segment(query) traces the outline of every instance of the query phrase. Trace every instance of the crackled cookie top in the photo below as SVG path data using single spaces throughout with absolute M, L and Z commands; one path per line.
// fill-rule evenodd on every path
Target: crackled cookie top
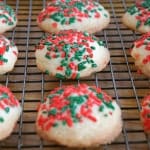
M 138 20 L 136 24 L 136 28 L 138 29 L 139 27 L 143 25 L 146 26 L 150 26 L 150 0 L 138 0 L 140 1 L 136 1 L 136 4 L 127 9 L 127 12 L 131 15 L 135 15 L 136 19 Z
M 11 29 L 16 26 L 17 20 L 16 15 L 14 11 L 11 7 L 7 5 L 3 2 L 0 2 L 0 33 L 4 33 L 6 31 Z
M 18 56 L 18 52 L 17 48 L 13 42 L 8 40 L 8 39 L 1 35 L 0 36 L 0 74 L 3 74 L 7 72 L 12 70 L 16 61 Z
M 145 132 L 150 133 L 150 94 L 148 95 L 143 99 L 142 103 L 141 118 L 143 124 L 144 130 Z
M 50 128 L 59 126 L 59 122 L 70 127 L 77 123 L 82 123 L 84 119 L 85 118 L 93 122 L 97 122 L 97 119 L 93 112 L 93 108 L 96 107 L 97 111 L 99 111 L 99 113 L 103 113 L 103 117 L 106 117 L 113 114 L 113 112 L 115 109 L 115 107 L 112 100 L 110 96 L 109 96 L 104 92 L 100 89 L 95 87 L 90 87 L 84 84 L 82 84 L 78 86 L 73 86 L 73 85 L 60 88 L 58 88 L 49 93 L 47 97 L 45 102 L 40 105 L 39 110 L 41 113 L 38 119 L 38 125 L 42 127 L 41 128 L 45 130 L 49 130 Z
M 74 79 L 82 76 L 82 73 L 84 73 L 83 76 L 88 75 L 97 70 L 101 71 L 100 70 L 105 67 L 109 60 L 109 55 L 108 51 L 105 47 L 104 43 L 93 36 L 85 32 L 84 33 L 71 30 L 65 30 L 67 31 L 62 31 L 57 34 L 50 34 L 47 36 L 41 39 L 39 43 L 36 47 L 36 61 L 39 68 L 40 69 L 45 72 L 49 74 L 52 74 L 59 78 L 63 79 L 70 78 Z

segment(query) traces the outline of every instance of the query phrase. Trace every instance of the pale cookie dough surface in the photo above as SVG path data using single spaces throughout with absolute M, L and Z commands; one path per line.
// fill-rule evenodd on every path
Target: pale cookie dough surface
M 137 31 L 141 33 L 145 33 L 150 32 L 150 0 L 145 0 L 139 1 L 141 0 L 137 1 L 136 2 L 136 3 L 129 8 L 128 8 L 126 13 L 123 16 L 122 20 L 124 24 L 125 25 L 132 29 L 133 30 Z
M 76 29 L 74 30 L 82 31 L 86 31 L 90 33 L 94 33 L 103 29 L 106 28 L 110 21 L 110 16 L 107 10 L 105 10 L 103 6 L 100 4 L 96 2 L 89 0 L 80 0 L 82 1 L 74 0 L 63 0 L 65 1 L 58 0 L 54 0 L 48 4 L 47 7 L 42 10 L 39 14 L 37 18 L 37 23 L 40 28 L 45 31 L 50 32 L 57 32 L 61 30 Z
M 13 9 L 9 6 L 2 2 L 0 2 L 0 34 L 2 34 L 7 31 L 12 29 L 16 26 L 17 22 L 17 18 L 15 13 Z
M 36 51 L 35 54 L 37 67 L 42 71 L 45 72 L 51 76 L 51 75 L 61 79 L 77 79 L 81 77 L 85 77 L 91 75 L 92 73 L 100 71 L 105 68 L 108 63 L 110 59 L 109 51 L 108 50 L 105 46 L 103 42 L 97 39 L 93 36 L 85 32 L 85 33 L 75 31 L 71 30 L 66 30 L 60 32 L 56 34 L 50 34 L 47 36 L 41 39 L 39 43 L 36 47 Z
M 141 119 L 143 126 L 145 132 L 150 134 L 150 94 L 146 95 L 148 96 L 145 96 L 142 102 L 142 108 L 140 114 Z
M 57 88 L 50 92 L 44 102 L 40 104 L 37 117 L 36 124 L 37 131 L 40 136 L 45 139 L 49 141 L 54 141 L 60 144 L 71 147 L 86 147 L 97 146 L 101 144 L 105 144 L 110 143 L 116 139 L 120 133 L 122 129 L 121 111 L 119 107 L 115 101 L 109 96 L 99 88 L 92 86 L 91 87 L 85 84 L 81 84 L 79 85 L 74 85 L 66 86 L 59 88 Z
M 8 72 L 12 71 L 17 60 L 18 54 L 18 50 L 14 43 L 11 41 L 10 41 L 5 37 L 1 35 L 0 36 L 0 74 L 4 74 Z
M 139 72 L 144 74 L 149 77 L 150 77 L 150 32 L 144 35 L 140 38 L 134 42 L 134 45 L 132 49 L 131 50 L 131 55 L 134 59 L 135 61 L 135 65 L 139 70 Z
M 8 137 L 12 132 L 17 122 L 17 121 L 19 118 L 21 112 L 21 108 L 19 103 L 18 101 L 8 88 L 4 87 L 5 86 L 0 85 L 0 140 L 2 140 Z

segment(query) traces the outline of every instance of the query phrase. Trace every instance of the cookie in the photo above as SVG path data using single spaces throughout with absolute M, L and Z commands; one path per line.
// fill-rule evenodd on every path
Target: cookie
M 73 85 L 57 88 L 50 92 L 47 97 L 45 101 L 41 103 L 38 109 L 38 113 L 36 123 L 36 128 L 39 135 L 44 139 L 50 141 L 54 141 L 62 145 L 70 147 L 86 147 L 97 146 L 101 144 L 111 143 L 120 133 L 122 129 L 121 111 L 119 107 L 115 101 L 111 99 L 112 98 L 99 88 L 92 86 L 91 87 L 85 84 L 78 85 Z
M 0 74 L 6 74 L 4 73 L 9 72 L 13 69 L 15 64 L 17 60 L 18 54 L 18 50 L 14 43 L 11 41 L 10 41 L 5 37 L 1 35 L 0 36 Z
M 7 6 L 4 2 L 0 2 L 0 34 L 2 34 L 7 31 L 12 29 L 16 26 L 17 22 L 17 18 L 15 13 L 13 9 L 8 5 Z
M 65 30 L 55 34 L 54 33 L 42 38 L 39 43 L 36 47 L 35 55 L 36 59 L 36 63 L 39 69 L 43 72 L 45 72 L 51 76 L 51 75 L 61 79 L 78 79 L 81 77 L 83 77 L 91 75 L 91 73 L 100 71 L 105 68 L 109 61 L 110 57 L 108 49 L 105 47 L 104 43 L 86 32 L 79 32 L 71 30 Z
M 145 33 L 150 32 L 150 0 L 137 0 L 135 4 L 128 8 L 126 13 L 123 16 L 122 20 L 124 24 L 125 25 L 133 30 L 137 31 L 141 33 Z
M 144 74 L 149 77 L 150 77 L 150 32 L 145 34 L 144 35 L 134 42 L 133 48 L 131 50 L 131 55 L 134 59 L 135 61 L 135 65 L 139 70 L 139 72 Z
M 54 33 L 58 32 L 61 30 L 67 30 L 71 29 L 81 31 L 86 31 L 90 33 L 94 33 L 103 29 L 107 27 L 110 21 L 110 16 L 108 12 L 102 5 L 97 2 L 90 0 L 62 0 L 53 0 L 52 2 L 48 3 L 47 7 L 42 10 L 39 14 L 37 18 L 37 23 L 39 27 L 43 30 L 47 32 Z
M 18 101 L 13 94 L 7 87 L 0 85 L 0 140 L 2 140 L 9 136 L 12 132 L 17 122 L 17 120 L 18 120 L 21 113 L 21 107 Z
M 150 133 L 150 94 L 146 95 L 148 96 L 145 96 L 142 102 L 142 108 L 140 112 L 140 115 L 144 130 L 146 133 Z

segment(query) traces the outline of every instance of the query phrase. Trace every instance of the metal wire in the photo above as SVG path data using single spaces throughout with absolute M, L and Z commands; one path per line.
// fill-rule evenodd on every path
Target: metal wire
M 36 108 L 38 103 L 42 101 L 47 93 L 55 87 L 56 87 L 68 84 L 77 84 L 85 82 L 91 85 L 95 84 L 96 86 L 101 88 L 112 95 L 113 99 L 116 99 L 122 110 L 123 122 L 123 131 L 119 138 L 111 144 L 100 147 L 95 150 L 103 149 L 104 150 L 141 150 L 150 149 L 150 141 L 144 133 L 139 117 L 139 112 L 141 108 L 140 101 L 150 89 L 150 80 L 143 76 L 137 75 L 133 60 L 129 54 L 128 50 L 131 46 L 134 40 L 138 38 L 140 34 L 129 30 L 129 29 L 122 25 L 121 21 L 121 17 L 124 12 L 135 0 L 101 0 L 101 3 L 110 11 L 111 17 L 111 22 L 108 28 L 101 32 L 96 33 L 96 36 L 105 41 L 108 48 L 109 48 L 111 55 L 111 59 L 109 64 L 106 69 L 101 72 L 95 74 L 91 77 L 75 81 L 70 80 L 64 81 L 58 80 L 54 78 L 50 78 L 46 75 L 41 73 L 36 67 L 34 53 L 34 46 L 39 40 L 43 33 L 36 25 L 36 17 L 41 10 L 46 4 L 47 0 L 23 0 L 25 1 L 18 0 L 14 1 L 10 0 L 5 0 L 4 2 L 12 6 L 18 15 L 19 19 L 18 26 L 13 31 L 9 31 L 6 36 L 16 42 L 20 52 L 19 58 L 13 71 L 0 77 L 0 83 L 1 83 L 9 87 L 20 100 L 23 109 L 19 122 L 18 120 L 17 128 L 9 138 L 1 142 L 0 143 L 0 150 L 43 150 L 47 149 L 51 150 L 56 149 L 68 149 L 53 143 L 51 143 L 41 140 L 36 133 L 34 125 L 36 117 Z

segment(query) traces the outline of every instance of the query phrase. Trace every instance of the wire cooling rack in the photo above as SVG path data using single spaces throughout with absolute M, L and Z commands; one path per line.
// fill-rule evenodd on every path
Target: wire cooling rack
M 54 78 L 50 78 L 46 75 L 41 73 L 37 68 L 35 63 L 34 50 L 35 45 L 39 40 L 43 33 L 36 25 L 36 18 L 38 14 L 45 5 L 47 1 L 43 0 L 8 0 L 3 2 L 5 2 L 13 7 L 18 15 L 19 22 L 16 28 L 12 31 L 6 33 L 6 36 L 14 41 L 18 47 L 19 51 L 19 58 L 13 71 L 6 75 L 0 76 L 0 83 L 1 83 L 9 87 L 20 101 L 23 108 L 23 112 L 13 133 L 10 137 L 0 143 L 0 150 L 66 150 L 67 148 L 59 146 L 59 145 L 41 140 L 35 131 L 36 108 L 38 104 L 49 91 L 56 87 L 63 85 L 74 84 L 83 82 L 92 85 L 96 84 L 112 96 L 118 102 L 122 110 L 123 124 L 123 130 L 120 136 L 111 144 L 91 149 L 92 150 L 101 150 L 99 149 L 108 150 L 146 150 L 150 149 L 150 141 L 143 131 L 139 116 L 140 104 L 141 100 L 148 92 L 150 88 L 150 80 L 143 75 L 138 75 L 135 68 L 133 60 L 129 54 L 129 50 L 134 40 L 138 38 L 140 34 L 133 32 L 121 24 L 121 17 L 127 7 L 131 5 L 136 1 L 132 0 L 101 0 L 101 2 L 109 11 L 111 15 L 111 22 L 108 28 L 103 31 L 96 34 L 100 39 L 104 40 L 111 53 L 111 59 L 109 64 L 106 69 L 87 78 L 76 81 L 68 80 L 64 81 L 60 81 Z

